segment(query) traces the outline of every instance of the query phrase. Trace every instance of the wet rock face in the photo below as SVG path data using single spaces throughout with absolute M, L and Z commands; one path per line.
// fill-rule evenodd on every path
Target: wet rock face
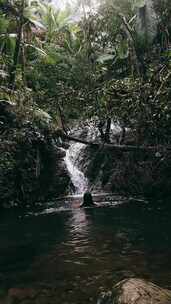
M 145 281 L 145 280 L 134 278 L 130 279 L 126 279 L 120 282 L 114 286 L 111 292 L 107 292 L 102 294 L 99 299 L 97 303 L 98 304 L 170 304 L 171 302 L 171 291 L 161 288 L 158 286 L 150 282 Z
M 163 198 L 171 196 L 171 159 L 170 155 L 164 154 L 160 157 L 158 157 L 153 153 L 137 152 L 139 153 L 125 152 L 123 153 L 119 152 L 115 152 L 106 148 L 100 149 L 92 147 L 86 147 L 82 153 L 82 158 L 79 165 L 92 186 L 94 190 L 102 189 L 106 192 L 112 192 L 122 194 L 141 195 L 149 197 Z
M 54 152 L 52 163 L 51 172 L 51 182 L 49 194 L 51 196 L 56 196 L 66 194 L 71 183 L 68 171 L 64 159 L 65 155 L 65 151 L 62 149 L 58 147 L 55 147 Z
M 5 207 L 18 206 L 22 207 L 34 205 L 34 201 L 43 201 L 53 196 L 62 195 L 64 194 L 70 181 L 64 162 L 64 151 L 59 147 L 58 147 L 53 138 L 51 130 L 48 126 L 40 126 L 33 122 L 21 122 L 11 126 L 11 120 L 9 124 L 7 119 L 9 115 L 4 114 L 4 124 L 0 125 L 0 196 L 1 198 L 0 207 Z M 17 122 L 20 119 L 16 116 Z M 10 113 L 12 114 L 12 109 Z
M 14 109 L 16 105 L 13 103 L 5 100 L 1 100 L 0 103 L 0 124 L 1 128 L 5 123 L 11 124 L 9 125 L 14 125 L 16 121 L 17 118 L 15 112 L 12 110 Z

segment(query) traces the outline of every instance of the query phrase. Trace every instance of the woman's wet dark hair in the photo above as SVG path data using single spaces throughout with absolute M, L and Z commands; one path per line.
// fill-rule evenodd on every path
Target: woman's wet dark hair
M 89 206 L 90 206 L 94 205 L 93 200 L 92 194 L 91 193 L 87 191 L 86 193 L 85 191 L 83 198 L 83 202 L 82 206 L 86 206 L 84 207 Z

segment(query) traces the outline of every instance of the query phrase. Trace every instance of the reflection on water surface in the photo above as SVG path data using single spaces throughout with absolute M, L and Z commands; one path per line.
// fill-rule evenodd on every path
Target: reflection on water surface
M 116 207 L 116 202 L 110 207 L 80 209 L 77 201 L 72 209 L 72 202 L 66 204 L 69 208 L 63 203 L 63 211 L 59 212 L 61 206 L 50 206 L 46 212 L 36 212 L 36 216 L 20 217 L 16 214 L 9 214 L 1 216 L 0 229 L 1 248 L 0 253 L 0 276 L 1 286 L 6 290 L 13 287 L 32 288 L 37 291 L 35 298 L 31 299 L 31 303 L 67 303 L 76 304 L 95 303 L 97 295 L 102 288 L 110 288 L 112 284 L 126 277 L 135 276 L 151 280 L 165 287 L 171 286 L 171 224 L 169 211 L 159 210 L 154 211 L 148 205 L 141 202 L 126 202 Z M 51 212 L 47 211 L 51 208 Z

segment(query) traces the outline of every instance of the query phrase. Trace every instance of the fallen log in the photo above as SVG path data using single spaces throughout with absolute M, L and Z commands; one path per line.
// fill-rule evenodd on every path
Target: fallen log
M 103 292 L 98 300 L 97 304 L 151 304 L 170 304 L 171 302 L 171 291 L 167 289 L 160 288 L 160 287 L 150 282 L 144 280 L 142 279 L 132 278 L 130 279 L 126 279 L 120 282 L 113 287 L 112 291 L 108 292 Z
M 100 149 L 105 148 L 118 152 L 149 152 L 154 153 L 158 152 L 162 154 L 166 152 L 170 152 L 171 150 L 171 146 L 162 145 L 160 146 L 154 146 L 126 145 L 119 145 L 114 143 L 110 143 L 90 141 L 76 137 L 67 134 L 61 129 L 57 129 L 54 133 L 54 138 L 60 138 L 64 140 L 72 141 L 80 143 L 91 146 L 91 147 L 100 148 Z M 160 157 L 158 154 L 157 157 Z
M 122 152 L 141 152 L 139 151 L 146 152 L 157 152 L 164 149 L 162 148 L 164 147 L 159 148 L 161 147 L 146 146 L 142 146 L 124 145 L 118 145 L 110 143 L 106 143 L 96 142 L 89 141 L 71 136 L 63 133 L 61 137 L 64 139 L 80 143 L 94 147 L 104 148 L 111 149 L 115 151 Z M 165 149 L 168 150 L 168 148 Z

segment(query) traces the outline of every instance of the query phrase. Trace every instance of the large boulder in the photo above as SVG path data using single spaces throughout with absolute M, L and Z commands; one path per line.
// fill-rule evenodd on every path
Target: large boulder
M 126 279 L 120 282 L 113 287 L 112 291 L 104 293 L 102 293 L 97 303 L 98 304 L 170 304 L 171 302 L 171 291 L 166 289 L 161 288 L 158 286 L 150 282 L 148 282 L 142 279 L 132 278 L 130 279 Z
M 7 123 L 11 125 L 10 126 L 15 124 L 16 122 L 16 115 L 15 111 L 16 107 L 16 104 L 7 100 L 0 100 L 0 127 L 1 129 L 3 125 Z

